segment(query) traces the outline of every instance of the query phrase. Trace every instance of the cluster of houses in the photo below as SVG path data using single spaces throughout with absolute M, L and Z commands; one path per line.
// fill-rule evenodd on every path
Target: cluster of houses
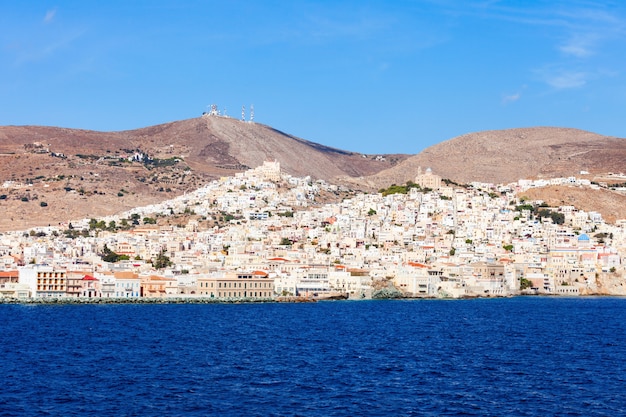
M 72 221 L 72 229 L 89 231 L 78 235 L 64 235 L 62 228 L 48 227 L 0 235 L 0 298 L 159 298 L 176 297 L 230 299 L 273 299 L 280 296 L 369 298 L 389 289 L 408 297 L 437 297 L 506 296 L 525 293 L 574 295 L 598 293 L 599 279 L 606 276 L 621 280 L 623 255 L 626 248 L 626 221 L 606 224 L 599 213 L 587 213 L 568 206 L 549 208 L 562 215 L 563 223 L 528 210 L 528 202 L 520 203 L 518 196 L 529 184 L 524 181 L 504 186 L 486 184 L 451 186 L 429 170 L 418 172 L 415 181 L 421 187 L 407 187 L 406 193 L 359 193 L 338 203 L 319 204 L 320 193 L 338 193 L 339 187 L 309 178 L 295 178 L 281 172 L 279 162 L 267 162 L 257 168 L 213 182 L 196 191 L 156 205 L 143 207 L 102 219 L 106 223 L 192 213 L 191 220 L 180 226 L 140 224 L 129 230 L 93 230 L 93 219 Z M 121 257 L 117 262 L 104 262 L 102 255 L 105 247 Z M 156 268 L 154 260 L 165 253 L 169 262 Z M 571 186 L 587 186 L 574 181 Z

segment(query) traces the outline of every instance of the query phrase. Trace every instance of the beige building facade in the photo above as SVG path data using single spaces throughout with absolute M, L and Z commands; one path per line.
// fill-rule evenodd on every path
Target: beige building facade
M 417 175 L 415 178 L 415 183 L 419 185 L 423 188 L 429 188 L 433 190 L 437 190 L 441 187 L 442 179 L 440 176 L 433 174 L 431 168 L 427 168 L 425 172 L 422 172 L 421 166 L 420 168 L 419 166 Z
M 273 279 L 268 278 L 268 274 L 262 271 L 255 271 L 253 272 L 228 272 L 215 276 L 202 277 L 197 279 L 198 291 L 199 295 L 203 297 L 220 298 L 240 298 L 269 299 L 274 297 L 274 286 Z

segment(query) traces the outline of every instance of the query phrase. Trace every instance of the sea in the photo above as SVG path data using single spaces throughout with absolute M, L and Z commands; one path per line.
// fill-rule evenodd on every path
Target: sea
M 501 299 L 340 301 L 309 303 L 43 305 L 0 305 L 0 416 L 626 416 L 626 298 L 596 298 L 518 297 Z

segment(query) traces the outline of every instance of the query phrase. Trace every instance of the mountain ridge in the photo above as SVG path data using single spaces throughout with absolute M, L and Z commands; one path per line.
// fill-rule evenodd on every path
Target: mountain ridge
M 278 160 L 283 171 L 295 176 L 321 179 L 357 190 L 370 192 L 394 184 L 401 184 L 414 179 L 419 167 L 432 169 L 435 174 L 462 183 L 475 182 L 508 183 L 523 178 L 571 176 L 585 170 L 594 175 L 626 171 L 626 140 L 569 128 L 535 127 L 469 133 L 432 146 L 417 154 L 368 155 L 336 148 L 302 139 L 266 125 L 217 116 L 204 116 L 130 130 L 109 132 L 41 126 L 0 126 L 0 180 L 6 186 L 1 192 L 0 206 L 9 215 L 0 220 L 0 230 L 18 229 L 92 216 L 102 216 L 165 200 L 200 187 L 208 181 L 262 165 L 264 161 Z M 573 206 L 576 201 L 565 201 Z
M 586 171 L 595 174 L 626 171 L 626 139 L 605 136 L 578 129 L 554 127 L 530 127 L 469 133 L 445 141 L 425 149 L 421 152 L 406 159 L 396 166 L 372 175 L 364 180 L 375 187 L 391 182 L 402 183 L 412 179 L 410 174 L 416 172 L 418 167 L 431 168 L 433 172 L 443 177 L 466 183 L 474 181 L 496 183 L 509 183 L 522 179 L 570 176 Z

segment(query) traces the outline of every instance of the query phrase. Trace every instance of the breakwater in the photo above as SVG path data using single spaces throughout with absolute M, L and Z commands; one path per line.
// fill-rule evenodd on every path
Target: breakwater
M 0 304 L 33 304 L 56 305 L 104 304 L 219 304 L 230 303 L 234 304 L 241 303 L 270 303 L 279 302 L 279 300 L 268 298 L 220 298 L 198 297 L 184 297 L 152 298 L 148 297 L 134 298 L 76 298 L 64 297 L 62 298 L 0 298 Z

